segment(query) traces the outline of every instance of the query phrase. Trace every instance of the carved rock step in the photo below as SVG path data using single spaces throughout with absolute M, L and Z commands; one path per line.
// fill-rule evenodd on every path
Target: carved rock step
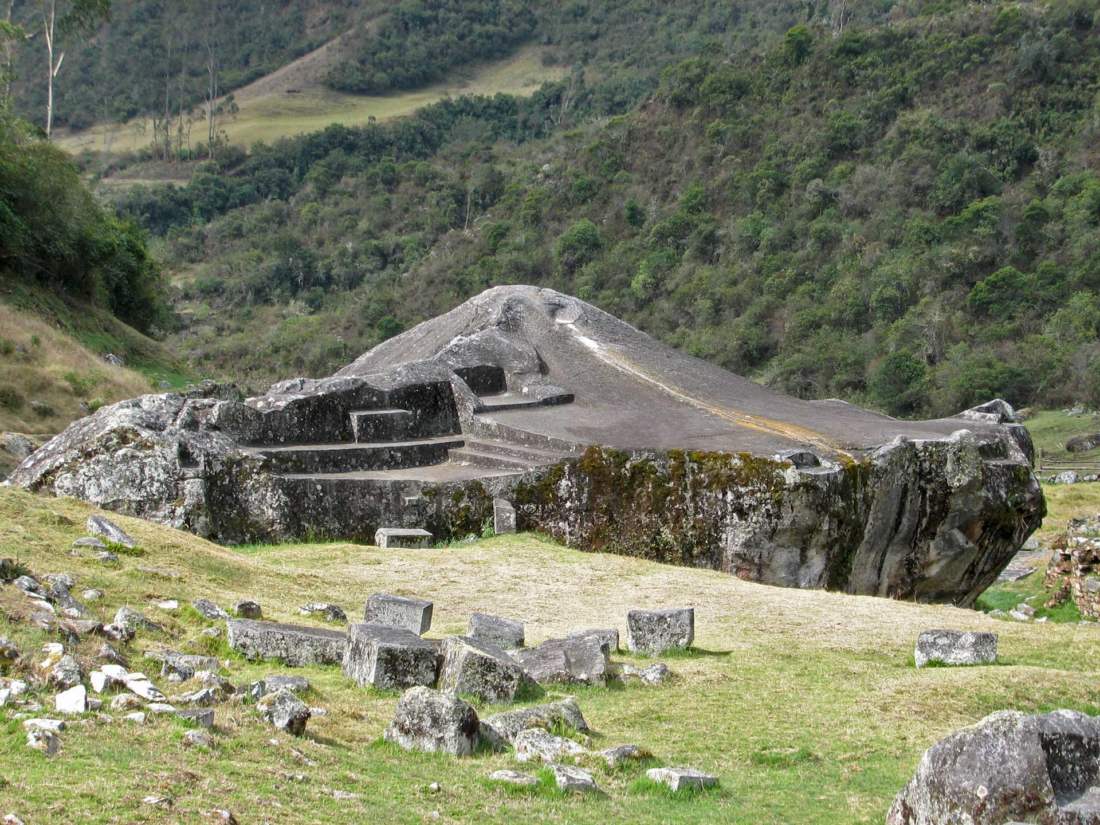
M 413 437 L 417 417 L 412 411 L 403 409 L 352 410 L 349 414 L 354 440 L 360 443 L 403 440 Z
M 574 394 L 567 392 L 561 391 L 540 397 L 508 392 L 497 395 L 478 397 L 482 408 L 477 411 L 487 413 L 507 410 L 522 409 L 543 406 L 551 406 L 571 403 L 574 399 Z
M 416 440 L 362 444 L 326 444 L 283 446 L 250 447 L 249 452 L 267 459 L 272 472 L 291 474 L 335 473 L 415 467 L 439 463 L 446 461 L 448 450 L 463 447 L 463 437 L 443 436 Z
M 524 459 L 492 453 L 483 452 L 467 447 L 449 450 L 449 456 L 450 460 L 479 467 L 524 470 L 538 465 Z
M 314 664 L 340 664 L 343 659 L 347 641 L 346 632 L 306 626 L 242 619 L 232 619 L 227 622 L 227 636 L 230 647 L 251 659 L 274 659 L 290 666 L 298 666 Z

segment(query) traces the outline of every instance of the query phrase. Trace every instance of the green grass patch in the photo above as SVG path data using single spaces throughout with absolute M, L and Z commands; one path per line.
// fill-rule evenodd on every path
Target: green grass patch
M 628 789 L 631 794 L 642 796 L 655 797 L 678 801 L 690 801 L 702 797 L 711 796 L 715 797 L 723 795 L 723 791 L 720 784 L 709 788 L 687 787 L 675 791 L 663 783 L 651 779 L 647 776 L 641 776 L 630 783 Z
M 752 764 L 763 767 L 781 769 L 786 769 L 807 763 L 814 763 L 820 761 L 820 757 L 808 748 L 804 747 L 792 748 L 786 747 L 771 747 L 755 750 L 751 756 Z

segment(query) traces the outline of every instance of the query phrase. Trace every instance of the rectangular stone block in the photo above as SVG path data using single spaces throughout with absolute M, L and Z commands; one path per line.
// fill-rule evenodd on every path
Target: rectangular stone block
M 493 502 L 494 532 L 499 535 L 508 534 L 515 534 L 517 527 L 516 512 L 513 506 L 509 501 L 497 497 Z
M 524 628 L 523 623 L 513 620 L 481 613 L 473 613 L 470 618 L 468 630 L 468 636 L 479 641 L 487 642 L 500 648 L 506 650 L 522 647 L 524 643 Z
M 632 651 L 653 654 L 659 654 L 665 651 L 675 649 L 685 649 L 691 646 L 694 638 L 694 608 L 681 608 L 677 609 L 645 610 L 635 610 L 628 612 L 628 648 Z
M 399 548 L 421 548 L 426 547 L 432 542 L 432 534 L 426 530 L 415 528 L 379 528 L 375 534 L 375 543 L 380 549 Z
M 444 660 L 440 672 L 439 689 L 447 692 L 472 695 L 486 702 L 512 701 L 523 694 L 538 692 L 538 688 L 519 664 L 513 661 L 506 653 L 496 646 L 467 637 L 449 637 L 443 641 L 442 650 Z
M 404 689 L 415 686 L 433 687 L 437 680 L 440 658 L 436 645 L 407 630 L 375 624 L 363 623 L 349 626 L 348 643 L 342 665 L 344 674 L 361 686 L 370 685 L 379 689 Z
M 548 640 L 533 648 L 515 651 L 511 655 L 526 671 L 530 677 L 540 684 L 561 683 L 605 684 L 610 666 L 606 645 L 596 636 L 585 636 L 578 638 Z
M 403 629 L 419 635 L 428 631 L 431 627 L 433 607 L 433 602 L 421 599 L 378 593 L 370 596 L 367 601 L 364 616 L 365 622 Z
M 992 664 L 997 660 L 997 635 L 986 632 L 966 632 L 940 629 L 925 631 L 919 635 L 914 652 L 915 665 L 919 668 L 931 663 L 956 666 L 969 665 Z
M 606 649 L 608 655 L 619 651 L 620 638 L 618 629 L 612 628 L 591 628 L 572 632 L 567 635 L 567 638 L 572 639 L 583 638 L 591 636 L 597 638 Z
M 251 659 L 267 659 L 276 660 L 290 666 L 299 666 L 315 664 L 338 664 L 342 662 L 347 641 L 346 633 L 341 631 L 264 621 L 240 619 L 229 619 L 227 623 L 227 636 L 230 647 Z

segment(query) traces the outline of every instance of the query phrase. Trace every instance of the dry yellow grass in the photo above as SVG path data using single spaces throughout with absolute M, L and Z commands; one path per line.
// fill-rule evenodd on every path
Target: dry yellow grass
M 161 643 L 192 650 L 203 649 L 197 620 L 156 612 L 153 599 L 208 597 L 228 607 L 238 598 L 256 598 L 269 618 L 302 621 L 295 608 L 306 601 L 335 601 L 354 618 L 371 591 L 415 594 L 435 600 L 434 637 L 463 630 L 470 611 L 484 610 L 525 619 L 531 642 L 583 626 L 624 626 L 629 607 L 691 605 L 697 608 L 696 654 L 668 659 L 676 678 L 662 688 L 586 689 L 577 693 L 600 748 L 628 741 L 648 746 L 666 763 L 686 763 L 720 774 L 724 791 L 695 799 L 671 799 L 638 791 L 632 773 L 595 772 L 608 796 L 586 800 L 506 793 L 483 782 L 490 770 L 514 766 L 507 753 L 459 760 L 401 752 L 378 743 L 397 697 L 354 688 L 334 667 L 302 670 L 317 686 L 310 703 L 327 708 L 302 741 L 272 735 L 244 704 L 219 707 L 216 750 L 201 754 L 182 748 L 180 726 L 164 719 L 141 729 L 89 719 L 63 735 L 64 753 L 50 762 L 25 749 L 17 722 L 0 723 L 0 752 L 9 786 L 0 785 L 0 809 L 48 813 L 58 822 L 192 822 L 214 807 L 230 807 L 242 821 L 299 822 L 604 823 L 881 823 L 890 800 L 911 773 L 922 750 L 946 732 L 1004 707 L 1035 710 L 1062 705 L 1095 711 L 1100 702 L 1100 626 L 1016 625 L 967 610 L 753 585 L 713 571 L 668 567 L 629 558 L 572 551 L 530 536 L 502 537 L 443 549 L 386 551 L 346 543 L 229 549 L 138 520 L 118 519 L 148 551 L 144 558 L 124 558 L 118 570 L 66 555 L 89 509 L 83 504 L 0 489 L 0 556 L 15 555 L 37 573 L 69 571 L 82 587 L 100 587 L 108 595 L 97 609 L 105 618 L 124 603 L 146 610 L 167 628 L 166 638 L 139 638 L 138 649 Z M 910 662 L 913 642 L 920 630 L 940 626 L 998 631 L 1003 662 L 997 667 L 915 670 Z M 239 684 L 276 668 L 227 658 L 226 675 Z M 0 635 L 13 635 L 30 648 L 43 638 L 0 617 Z M 149 793 L 169 794 L 176 800 L 170 813 L 141 803 Z M 337 801 L 334 789 L 359 795 Z
M 11 388 L 23 402 L 7 405 L 0 401 L 0 431 L 40 434 L 54 433 L 81 414 L 80 403 L 96 400 L 109 403 L 149 392 L 151 388 L 149 380 L 135 371 L 111 365 L 66 334 L 40 319 L 0 303 L 0 387 Z M 52 414 L 40 415 L 31 408 L 31 401 L 43 402 L 52 410 Z

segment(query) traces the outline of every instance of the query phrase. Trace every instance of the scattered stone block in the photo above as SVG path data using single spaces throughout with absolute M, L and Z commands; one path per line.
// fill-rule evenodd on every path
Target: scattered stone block
M 409 630 L 377 624 L 362 623 L 351 625 L 348 630 L 348 640 L 342 664 L 344 674 L 361 686 L 370 685 L 379 689 L 403 689 L 415 686 L 434 686 L 438 676 L 440 655 L 435 645 Z
M 265 659 L 278 660 L 289 666 L 299 666 L 315 664 L 336 664 L 342 662 L 347 640 L 346 634 L 340 631 L 280 623 L 242 619 L 232 619 L 227 622 L 227 634 L 230 647 L 251 659 Z
M 375 534 L 375 543 L 380 549 L 403 548 L 425 548 L 432 542 L 432 534 L 426 530 L 415 528 L 379 528 Z
M 80 550 L 99 551 L 107 551 L 107 545 L 100 538 L 93 536 L 77 538 L 72 545 L 73 555 L 79 555 Z
M 13 642 L 6 638 L 0 636 L 0 669 L 5 669 L 15 663 L 20 657 L 20 651 Z
M 499 535 L 510 534 L 516 533 L 517 527 L 517 520 L 515 508 L 509 501 L 501 498 L 495 498 L 493 501 L 494 532 Z
M 651 780 L 665 785 L 674 792 L 686 790 L 700 790 L 718 785 L 718 778 L 691 768 L 664 767 L 648 769 L 647 776 Z
M 144 707 L 140 698 L 132 694 L 121 694 L 116 696 L 111 700 L 110 707 L 112 711 L 132 711 Z
M 32 729 L 27 732 L 27 737 L 26 741 L 27 747 L 40 751 L 49 757 L 55 756 L 60 750 L 61 745 L 59 737 L 54 733 L 48 730 L 36 729 Z
M 124 667 L 127 666 L 127 661 L 116 649 L 109 644 L 105 643 L 100 646 L 96 656 L 97 660 L 103 662 L 120 665 Z
M 494 748 L 499 750 L 512 745 L 520 732 L 531 727 L 551 728 L 558 725 L 566 726 L 580 733 L 587 733 L 591 730 L 574 698 L 570 697 L 559 701 L 494 714 L 481 721 L 481 736 Z
M 417 686 L 406 691 L 399 700 L 394 719 L 384 732 L 384 739 L 408 750 L 447 753 L 456 756 L 471 755 L 478 744 L 479 722 L 476 711 L 466 702 L 451 694 Z
M 208 750 L 212 748 L 214 743 L 213 739 L 210 734 L 203 730 L 191 730 L 184 735 L 183 742 L 183 746 L 188 747 L 197 748 L 203 750 Z
M 624 744 L 600 751 L 599 755 L 605 760 L 609 768 L 615 769 L 621 765 L 633 761 L 640 761 L 652 758 L 652 753 L 645 749 L 633 744 Z
M 136 546 L 134 540 L 123 530 L 111 521 L 104 517 L 96 515 L 88 516 L 86 524 L 86 530 L 93 535 L 102 537 L 108 541 L 131 549 Z
M 598 685 L 606 684 L 610 666 L 606 645 L 594 635 L 570 639 L 549 640 L 533 648 L 516 651 L 511 655 L 537 683 L 578 683 Z
M 107 564 L 116 564 L 120 561 L 118 555 L 110 551 L 104 550 L 95 554 L 95 558 L 102 563 Z
M 55 708 L 59 713 L 72 714 L 80 714 L 88 711 L 88 700 L 86 688 L 81 684 L 57 694 L 55 698 Z
M 31 718 L 23 721 L 23 728 L 26 730 L 39 730 L 57 733 L 64 731 L 66 728 L 66 724 L 64 720 L 56 720 L 45 718 Z
M 277 729 L 286 731 L 296 736 L 301 736 L 311 715 L 309 707 L 290 691 L 282 689 L 261 698 L 257 704 L 257 709 L 264 718 Z
M 634 610 L 629 612 L 627 617 L 628 631 L 627 640 L 628 648 L 632 651 L 656 655 L 670 650 L 685 649 L 690 647 L 694 639 L 694 608 L 689 608 L 649 610 Z
M 136 711 L 124 715 L 122 718 L 127 721 L 140 725 L 144 725 L 146 720 L 146 715 L 144 712 Z
M 473 613 L 470 618 L 467 635 L 471 638 L 494 645 L 504 650 L 519 648 L 524 645 L 524 625 L 518 621 L 482 613 Z
M 81 684 L 83 676 L 81 669 L 76 659 L 68 654 L 63 654 L 48 670 L 47 680 L 50 685 L 60 690 L 66 690 Z
M 622 681 L 639 681 L 647 685 L 655 686 L 661 684 L 670 677 L 671 672 L 666 664 L 658 662 L 641 668 L 628 663 L 621 664 L 619 674 Z
M 259 603 L 251 600 L 243 600 L 238 602 L 235 607 L 235 613 L 240 618 L 257 620 L 262 618 L 262 609 Z
M 532 692 L 536 687 L 525 671 L 502 650 L 490 644 L 468 637 L 450 637 L 443 641 L 442 649 L 443 659 L 439 680 L 440 689 L 454 693 L 469 694 L 487 702 L 513 701 L 520 694 Z
M 519 732 L 514 741 L 515 757 L 518 762 L 541 761 L 549 764 L 567 760 L 575 760 L 588 752 L 583 746 L 571 740 L 556 736 L 541 728 L 529 728 Z
M 576 793 L 599 793 L 600 789 L 589 772 L 577 767 L 554 764 L 550 766 L 557 788 L 565 792 Z
M 154 606 L 158 609 L 167 612 L 174 612 L 180 609 L 180 604 L 178 600 L 174 599 L 164 599 L 166 600 L 155 601 Z
M 211 708 L 197 708 L 193 709 L 178 710 L 175 714 L 180 718 L 189 721 L 203 728 L 213 728 L 215 717 L 215 711 Z
M 538 785 L 538 779 L 531 775 L 510 770 L 496 770 L 488 776 L 489 781 L 494 782 L 522 787 L 534 787 Z
M 124 628 L 131 633 L 135 633 L 139 630 L 145 630 L 158 631 L 162 629 L 161 626 L 150 620 L 142 613 L 127 606 L 123 606 L 117 610 L 112 623 L 115 626 Z
M 216 621 L 224 620 L 229 618 L 229 614 L 223 609 L 208 599 L 201 598 L 192 601 L 192 607 L 206 619 Z
M 918 638 L 914 653 L 916 667 L 923 667 L 930 663 L 949 665 L 968 665 L 991 664 L 997 660 L 997 635 L 986 632 L 968 632 L 948 630 L 929 630 L 921 633 Z
M 596 637 L 606 649 L 607 655 L 618 652 L 619 648 L 620 638 L 618 630 L 613 628 L 605 628 L 601 629 L 586 629 L 572 632 L 567 635 L 567 639 L 573 639 L 589 637 Z
M 255 701 L 270 693 L 285 689 L 296 694 L 301 694 L 309 691 L 311 687 L 310 682 L 305 677 L 289 675 L 271 675 L 250 684 L 247 692 L 249 697 Z
M 335 604 L 319 602 L 314 602 L 302 606 L 298 609 L 300 614 L 310 616 L 320 614 L 325 621 L 342 624 L 347 622 L 347 617 L 344 610 Z
M 14 586 L 26 594 L 36 596 L 42 599 L 46 599 L 46 591 L 36 579 L 28 575 L 22 575 L 13 580 Z
M 399 628 L 421 635 L 430 629 L 432 620 L 433 603 L 427 600 L 380 593 L 369 596 L 366 604 L 364 618 L 365 622 Z
M 0 582 L 8 582 L 14 580 L 18 574 L 18 568 L 14 560 L 9 558 L 0 558 Z
M 217 658 L 208 656 L 185 654 L 170 651 L 163 654 L 160 659 L 162 664 L 161 675 L 174 681 L 186 681 L 194 677 L 196 673 L 205 671 L 210 672 L 218 671 L 219 663 Z

